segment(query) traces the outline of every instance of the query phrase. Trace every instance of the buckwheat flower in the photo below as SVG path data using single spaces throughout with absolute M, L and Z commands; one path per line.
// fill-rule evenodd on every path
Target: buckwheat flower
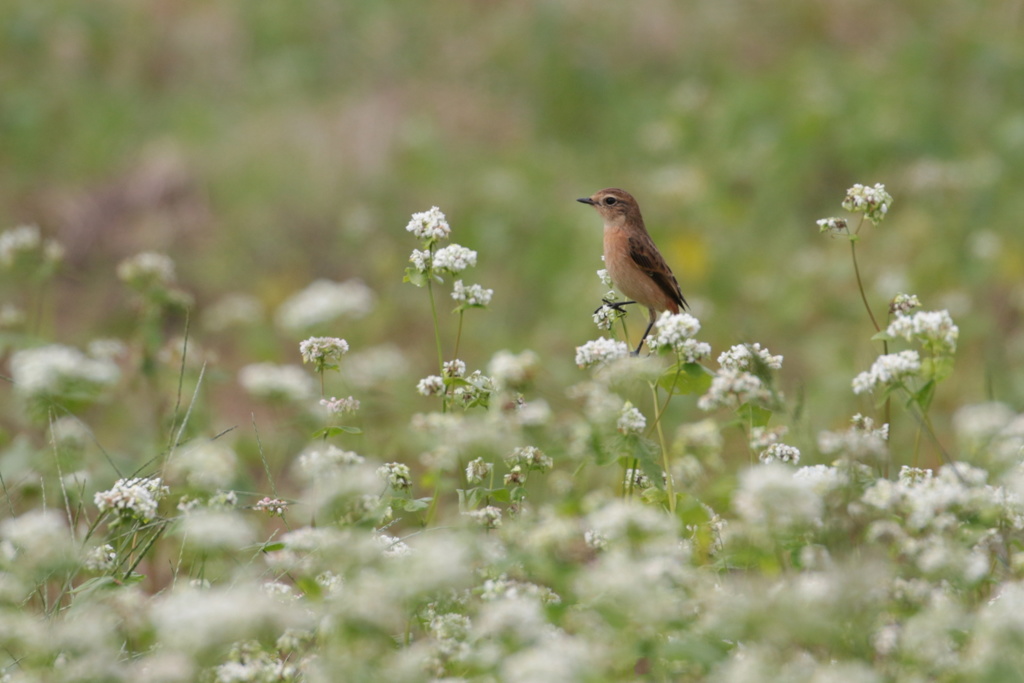
M 625 482 L 628 487 L 639 489 L 644 489 L 651 488 L 652 484 L 649 477 L 640 469 L 628 468 L 625 473 Z
M 462 280 L 456 280 L 453 285 L 452 298 L 456 301 L 470 307 L 484 307 L 490 304 L 494 291 L 493 289 L 488 289 L 479 284 L 465 285 Z
M 910 315 L 897 315 L 887 328 L 887 333 L 894 337 L 900 337 L 908 341 L 916 341 L 920 343 L 933 354 L 953 354 L 956 350 L 959 328 L 954 324 L 948 310 L 939 311 L 919 311 Z
M 461 360 L 456 359 L 443 362 L 442 370 L 444 378 L 460 378 L 464 376 L 466 372 L 466 364 Z
M 549 470 L 553 467 L 553 462 L 552 458 L 546 455 L 539 449 L 533 446 L 516 447 L 510 454 L 505 457 L 505 463 L 511 467 L 518 465 L 524 467 L 530 470 L 545 472 Z
M 414 213 L 406 227 L 407 231 L 413 233 L 416 237 L 429 243 L 447 238 L 450 234 L 450 227 L 443 212 L 435 206 L 424 212 Z
M 259 399 L 299 402 L 312 398 L 316 392 L 315 380 L 306 373 L 300 366 L 288 365 L 278 365 L 270 363 L 249 364 L 241 368 L 238 375 L 239 384 L 252 396 Z
M 325 279 L 318 279 L 303 290 L 295 294 L 281 304 L 276 311 L 275 320 L 279 327 L 289 332 L 300 333 L 317 326 L 329 323 L 343 316 L 358 318 L 365 316 L 373 309 L 375 298 L 373 291 L 357 278 L 340 283 Z
M 51 570 L 70 561 L 74 556 L 72 540 L 64 517 L 58 511 L 37 509 L 0 521 L 0 555 L 4 556 L 4 568 L 21 573 L 30 570 Z
M 651 344 L 652 348 L 675 348 L 685 340 L 695 337 L 700 329 L 700 323 L 698 319 L 687 313 L 678 313 L 674 314 L 669 311 L 663 311 L 656 320 L 651 333 L 652 339 Z
M 308 450 L 301 454 L 296 461 L 297 472 L 305 481 L 312 482 L 333 477 L 345 472 L 354 467 L 365 463 L 364 457 L 352 451 L 345 451 L 333 445 L 327 445 L 326 448 L 317 448 Z
M 584 345 L 577 347 L 575 361 L 579 368 L 585 368 L 597 365 L 604 365 L 629 355 L 628 346 L 623 342 L 602 337 L 596 340 L 587 341 Z
M 911 349 L 897 353 L 880 356 L 874 363 L 869 371 L 863 372 L 853 379 L 852 386 L 855 394 L 869 393 L 873 391 L 876 386 L 897 384 L 906 379 L 916 376 L 921 370 L 921 364 L 919 354 Z
M 641 435 L 646 427 L 646 418 L 631 402 L 627 401 L 623 405 L 617 423 L 617 428 L 620 433 L 627 435 Z
M 845 232 L 847 229 L 847 222 L 845 219 L 834 217 L 830 217 L 817 220 L 816 223 L 818 225 L 820 233 L 827 233 L 825 232 L 836 233 Z
M 412 487 L 411 472 L 409 466 L 402 463 L 393 462 L 387 463 L 377 469 L 378 476 L 385 480 L 391 488 L 397 491 L 409 491 Z
M 824 455 L 844 454 L 856 460 L 877 459 L 885 456 L 887 452 L 889 425 L 885 424 L 876 429 L 872 418 L 864 416 L 858 413 L 851 420 L 851 427 L 844 432 L 821 431 L 818 437 L 818 448 Z
M 120 377 L 120 370 L 114 362 L 108 359 L 90 358 L 76 348 L 57 344 L 19 350 L 11 355 L 10 366 L 15 392 L 23 398 L 33 401 L 65 398 L 83 401 L 95 400 L 105 388 L 115 385 Z
M 441 394 L 445 393 L 445 386 L 443 377 L 431 375 L 420 380 L 417 385 L 417 392 L 424 396 L 429 396 Z
M 510 470 L 503 478 L 504 485 L 507 487 L 521 486 L 525 484 L 527 477 L 525 473 L 520 465 L 515 465 Z
M 847 190 L 847 194 L 841 206 L 848 211 L 856 213 L 864 213 L 866 218 L 876 225 L 884 219 L 893 200 L 892 196 L 887 193 L 883 184 L 878 183 L 871 187 L 857 184 Z
M 392 344 L 383 344 L 352 353 L 348 358 L 345 377 L 348 384 L 357 389 L 364 390 L 377 389 L 406 375 L 409 369 L 409 362 L 404 353 L 396 346 Z
M 265 512 L 272 516 L 283 517 L 287 511 L 289 504 L 287 501 L 281 499 L 268 497 L 264 497 L 253 505 L 252 509 L 259 512 Z
M 890 313 L 898 315 L 904 315 L 913 309 L 921 306 L 920 301 L 916 295 L 911 295 L 899 293 L 891 301 L 889 307 Z
M 498 389 L 520 388 L 529 383 L 537 372 L 539 367 L 539 359 L 536 353 L 531 350 L 525 350 L 517 354 L 507 350 L 502 350 L 495 353 L 490 360 L 487 367 L 487 371 Z
M 356 412 L 361 407 L 361 402 L 351 396 L 344 398 L 331 397 L 330 399 L 320 399 L 319 404 L 325 408 L 328 414 L 333 415 L 352 413 Z
M 459 273 L 469 267 L 477 265 L 477 252 L 457 244 L 451 244 L 434 252 L 432 266 L 434 272 L 445 272 L 454 275 Z
M 596 310 L 592 317 L 595 324 L 600 330 L 610 330 L 616 321 L 625 316 L 624 312 L 620 309 L 615 308 L 607 304 L 602 304 L 602 306 Z
M 300 343 L 299 349 L 304 363 L 313 363 L 318 373 L 328 369 L 334 369 L 343 354 L 348 353 L 349 345 L 345 339 L 330 337 L 311 337 Z
M 409 259 L 413 269 L 420 273 L 425 273 L 429 272 L 432 266 L 433 260 L 432 253 L 428 250 L 422 250 L 414 249 L 411 253 Z
M 235 452 L 221 441 L 213 441 L 206 439 L 199 439 L 175 451 L 167 466 L 167 476 L 173 482 L 185 482 L 190 488 L 205 491 L 214 491 L 228 487 L 235 478 L 238 458 Z
M 168 286 L 173 284 L 176 278 L 175 265 L 172 259 L 164 254 L 149 251 L 140 253 L 121 261 L 117 267 L 117 274 L 119 279 L 135 289 L 143 290 L 158 286 Z
M 716 373 L 708 390 L 698 401 L 698 407 L 702 410 L 709 411 L 721 407 L 735 408 L 750 402 L 763 402 L 771 399 L 771 394 L 765 387 L 760 378 L 751 373 L 732 368 L 722 368 Z
M 584 532 L 584 541 L 588 547 L 594 550 L 604 550 L 608 544 L 608 540 L 606 536 L 600 532 L 593 529 L 590 529 Z
M 9 268 L 15 264 L 21 254 L 33 252 L 39 248 L 41 243 L 41 235 L 38 227 L 34 225 L 22 225 L 15 228 L 7 230 L 0 234 L 0 265 Z
M 596 271 L 598 277 L 604 286 L 610 288 L 614 286 L 610 275 L 607 269 L 603 268 Z
M 485 461 L 479 457 L 470 461 L 466 468 L 466 478 L 468 483 L 473 484 L 479 484 L 484 482 L 490 475 L 493 470 L 493 464 Z
M 759 454 L 759 458 L 760 462 L 765 463 L 781 462 L 795 465 L 799 463 L 800 457 L 800 451 L 798 448 L 781 443 L 773 443 Z
M 96 572 L 106 572 L 110 571 L 116 567 L 117 559 L 117 555 L 113 546 L 109 544 L 105 544 L 93 548 L 86 553 L 83 564 L 88 570 Z
M 718 356 L 718 363 L 724 368 L 739 370 L 756 370 L 759 363 L 770 369 L 777 370 L 781 368 L 784 356 L 778 355 L 772 355 L 767 348 L 763 348 L 759 343 L 735 345 Z
M 763 427 L 753 427 L 750 431 L 749 443 L 752 450 L 763 450 L 776 443 L 788 432 L 788 427 L 784 426 L 778 426 L 773 428 Z
M 784 528 L 795 526 L 821 525 L 824 508 L 821 496 L 813 490 L 807 481 L 797 477 L 793 469 L 779 464 L 764 464 L 745 470 L 740 474 L 738 487 L 733 499 L 733 506 L 741 518 L 748 522 Z
M 112 488 L 106 491 L 98 492 L 94 495 L 94 502 L 100 512 L 113 511 L 117 516 L 113 523 L 137 521 L 147 523 L 155 518 L 159 502 L 171 491 L 159 477 L 139 477 L 118 480 Z
M 501 526 L 502 522 L 502 512 L 500 508 L 493 506 L 486 506 L 482 508 L 462 513 L 466 516 L 471 518 L 486 529 L 495 529 Z
M 236 551 L 256 542 L 257 538 L 254 528 L 239 512 L 227 509 L 212 509 L 206 508 L 188 513 L 180 520 L 179 533 L 186 549 L 201 552 L 231 552 Z

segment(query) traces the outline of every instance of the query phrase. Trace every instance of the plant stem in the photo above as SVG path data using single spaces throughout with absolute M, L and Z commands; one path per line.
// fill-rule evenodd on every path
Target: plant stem
M 659 406 L 657 383 L 651 382 L 651 387 L 655 412 L 655 424 L 662 453 L 662 465 L 665 476 L 666 493 L 668 497 L 668 506 L 670 513 L 674 514 L 676 505 L 673 482 L 670 465 L 669 455 L 660 418 L 661 418 L 662 411 Z
M 456 338 L 455 344 L 454 351 L 452 355 L 453 359 L 459 357 L 459 350 L 463 325 L 464 314 L 464 310 L 459 310 L 459 319 Z
M 858 287 L 862 300 L 876 332 L 880 332 L 881 330 L 874 316 L 867 299 L 859 269 L 855 248 L 856 242 L 852 238 L 850 242 L 851 250 L 851 254 Z
M 427 285 L 435 336 L 436 348 L 437 348 L 439 373 L 443 375 L 443 353 L 438 318 L 432 284 L 433 280 L 428 278 Z

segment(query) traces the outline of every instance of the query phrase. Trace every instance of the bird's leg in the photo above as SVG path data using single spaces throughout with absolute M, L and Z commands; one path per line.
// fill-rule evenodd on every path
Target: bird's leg
M 656 320 L 656 314 L 653 309 L 649 309 L 649 323 L 642 336 L 637 348 L 633 351 L 631 355 L 638 356 L 646 338 L 653 326 Z
M 615 310 L 619 312 L 624 312 L 621 307 L 628 305 L 638 303 L 635 301 L 630 301 L 614 302 L 607 299 L 602 299 L 603 305 L 594 310 L 595 315 L 599 311 L 606 306 Z

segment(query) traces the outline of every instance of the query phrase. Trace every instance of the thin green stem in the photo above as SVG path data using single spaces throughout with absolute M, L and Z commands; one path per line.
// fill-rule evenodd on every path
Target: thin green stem
M 881 331 L 869 304 L 867 299 L 859 269 L 855 248 L 856 242 L 852 238 L 850 242 L 852 259 L 859 291 L 866 310 L 877 333 Z
M 443 354 L 438 317 L 432 284 L 433 282 L 432 277 L 428 277 L 427 286 L 434 329 L 436 346 L 438 358 L 438 364 L 439 372 L 443 375 Z
M 459 350 L 462 332 L 463 328 L 464 310 L 459 310 L 459 318 L 456 338 L 455 342 L 454 351 L 452 357 L 455 358 L 459 358 Z
M 673 479 L 671 471 L 669 452 L 667 446 L 661 421 L 661 416 L 662 412 L 659 408 L 658 391 L 657 383 L 653 382 L 650 384 L 653 397 L 653 402 L 655 409 L 655 424 L 662 453 L 662 464 L 665 476 L 666 493 L 668 497 L 668 506 L 670 513 L 675 514 L 676 501 L 674 492 Z

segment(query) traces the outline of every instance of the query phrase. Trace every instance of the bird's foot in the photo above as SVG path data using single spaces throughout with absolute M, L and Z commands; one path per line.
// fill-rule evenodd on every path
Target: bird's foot
M 594 311 L 595 314 L 603 308 L 608 307 L 620 313 L 624 313 L 623 308 L 624 306 L 637 303 L 636 301 L 611 301 L 607 299 L 602 299 L 603 304 Z

